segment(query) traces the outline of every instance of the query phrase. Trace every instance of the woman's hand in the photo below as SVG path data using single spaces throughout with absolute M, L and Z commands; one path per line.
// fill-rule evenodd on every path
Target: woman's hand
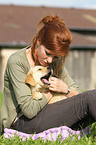
M 61 79 L 54 77 L 50 77 L 49 84 L 50 82 L 49 89 L 50 90 L 56 92 L 67 93 L 68 89 L 68 88 L 67 84 L 62 81 Z

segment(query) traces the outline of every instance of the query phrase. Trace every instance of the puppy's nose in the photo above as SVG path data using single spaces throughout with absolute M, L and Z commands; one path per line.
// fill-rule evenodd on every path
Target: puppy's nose
M 52 74 L 52 77 L 58 77 L 56 75 Z

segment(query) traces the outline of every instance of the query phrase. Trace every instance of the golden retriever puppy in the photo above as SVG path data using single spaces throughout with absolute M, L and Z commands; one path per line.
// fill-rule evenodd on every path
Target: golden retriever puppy
M 42 99 L 43 94 L 41 93 L 43 92 L 47 92 L 48 90 L 48 86 L 50 85 L 49 82 L 50 76 L 51 76 L 53 72 L 52 71 L 49 67 L 37 66 L 33 67 L 35 68 L 31 68 L 27 75 L 25 82 L 26 83 L 28 84 L 32 87 L 31 91 L 32 89 L 32 95 L 33 99 L 39 100 L 37 99 Z M 53 92 L 54 95 L 53 96 L 49 102 L 48 104 L 54 103 L 63 99 L 64 99 L 68 98 L 63 94 L 59 93 L 55 93 Z

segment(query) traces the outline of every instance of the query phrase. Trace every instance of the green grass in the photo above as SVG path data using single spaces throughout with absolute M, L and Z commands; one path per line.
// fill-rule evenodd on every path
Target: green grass
M 94 124 L 90 125 L 91 129 L 91 135 L 84 135 L 84 137 L 82 137 L 79 141 L 77 135 L 75 135 L 75 139 L 72 139 L 71 135 L 68 139 L 67 137 L 62 143 L 59 138 L 55 141 L 51 142 L 53 141 L 48 141 L 48 139 L 45 143 L 44 140 L 40 139 L 34 141 L 30 138 L 28 141 L 27 139 L 24 141 L 18 137 L 16 134 L 15 137 L 11 139 L 11 140 L 7 138 L 3 138 L 3 134 L 1 137 L 0 135 L 0 145 L 32 145 L 30 144 L 35 145 L 96 145 L 96 123 L 92 123 Z M 1 105 L 2 97 L 2 93 L 0 93 L 0 107 Z
M 96 123 L 92 124 L 91 129 L 92 127 L 92 131 L 91 135 L 86 136 L 86 135 L 79 140 L 77 135 L 75 135 L 75 139 L 74 139 L 70 136 L 71 137 L 67 138 L 62 142 L 60 141 L 59 136 L 57 140 L 52 142 L 53 141 L 48 141 L 48 139 L 45 143 L 44 140 L 40 139 L 33 141 L 31 137 L 28 141 L 27 138 L 24 142 L 22 139 L 20 139 L 16 134 L 15 137 L 11 139 L 12 140 L 5 138 L 7 139 L 3 138 L 3 136 L 0 137 L 0 145 L 16 145 L 14 144 L 19 145 L 32 145 L 30 144 L 35 145 L 96 145 L 96 124 L 94 124 Z

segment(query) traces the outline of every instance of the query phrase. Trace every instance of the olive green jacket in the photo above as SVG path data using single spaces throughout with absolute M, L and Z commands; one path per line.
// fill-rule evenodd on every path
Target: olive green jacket
M 26 117 L 31 119 L 32 118 L 37 115 L 42 108 L 47 104 L 47 100 L 45 96 L 43 96 L 42 100 L 33 100 L 32 97 L 30 88 L 31 87 L 26 84 L 25 83 L 26 76 L 30 68 L 30 66 L 26 56 L 26 48 L 25 48 L 16 52 L 9 57 L 5 71 L 4 78 L 4 87 L 2 104 L 0 112 L 0 133 L 2 133 L 4 129 L 4 128 L 8 128 L 12 125 L 11 124 L 17 116 L 20 113 L 24 114 Z M 68 86 L 70 86 L 78 90 L 78 88 L 70 77 L 65 68 L 63 66 L 63 68 L 61 71 L 60 76 L 64 82 L 68 84 Z

